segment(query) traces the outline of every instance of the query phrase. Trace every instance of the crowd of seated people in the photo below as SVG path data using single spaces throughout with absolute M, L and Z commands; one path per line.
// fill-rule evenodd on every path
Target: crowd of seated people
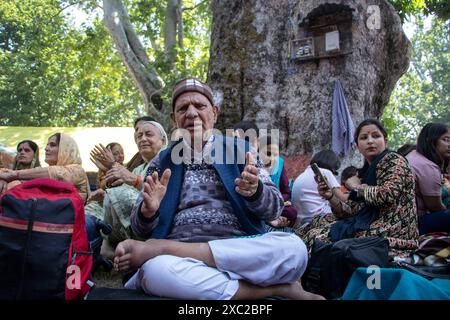
M 63 133 L 56 133 L 48 138 L 47 144 L 45 148 L 45 161 L 49 167 L 32 167 L 15 170 L 3 170 L 0 174 L 0 190 L 5 191 L 18 183 L 25 181 L 41 178 L 49 178 L 70 183 L 74 185 L 83 200 L 87 200 L 89 189 L 87 176 L 81 164 L 81 156 L 76 141 L 69 136 Z M 16 163 L 19 162 L 24 158 L 19 151 Z M 35 160 L 34 165 L 37 165 Z
M 354 140 L 364 162 L 362 166 L 355 164 L 344 169 L 338 182 L 339 158 L 332 150 L 321 150 L 313 155 L 309 166 L 296 178 L 291 191 L 279 144 L 269 136 L 258 136 L 259 131 L 255 122 L 247 121 L 235 124 L 235 138 L 205 133 L 214 128 L 220 109 L 214 104 L 210 87 L 190 77 L 178 83 L 173 90 L 171 118 L 176 129 L 182 130 L 177 141 L 170 141 L 163 126 L 149 117 L 138 118 L 134 124 L 134 138 L 139 152 L 126 165 L 121 144 L 98 145 L 91 151 L 91 160 L 98 168 L 98 189 L 91 192 L 76 141 L 62 132 L 49 137 L 45 152 L 46 167 L 40 167 L 39 148 L 32 140 L 21 141 L 17 146 L 17 156 L 12 168 L 0 170 L 0 194 L 22 182 L 40 178 L 50 178 L 73 184 L 85 203 L 86 216 L 104 221 L 112 227 L 112 234 L 100 236 L 103 243 L 101 254 L 113 260 L 116 271 L 133 272 L 124 287 L 142 290 L 148 294 L 174 298 L 199 299 L 244 299 L 277 296 L 295 299 L 319 299 L 323 297 L 304 291 L 298 281 L 304 272 L 314 239 L 332 243 L 343 239 L 379 236 L 388 239 L 391 256 L 406 256 L 418 248 L 418 235 L 437 231 L 450 232 L 449 186 L 450 130 L 445 124 L 428 123 L 419 134 L 416 145 L 405 146 L 396 152 L 389 150 L 387 133 L 379 121 L 372 119 L 363 120 L 356 129 Z M 240 163 L 235 156 L 230 163 L 216 164 L 216 150 L 231 146 L 236 152 L 244 155 L 245 163 Z M 180 151 L 181 158 L 192 162 L 180 164 L 172 158 L 174 150 Z M 319 179 L 310 167 L 316 164 L 326 181 Z M 252 141 L 242 134 L 251 129 L 258 135 Z M 198 148 L 194 141 L 199 135 L 202 139 Z M 253 271 L 255 263 L 261 266 L 258 272 Z M 292 232 L 284 232 L 283 227 L 290 227 Z M 264 263 L 270 257 L 272 263 Z

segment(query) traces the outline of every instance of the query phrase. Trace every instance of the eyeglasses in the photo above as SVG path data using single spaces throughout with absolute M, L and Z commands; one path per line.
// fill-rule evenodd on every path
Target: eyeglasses
M 441 139 L 444 143 L 446 143 L 450 145 L 450 137 L 446 137 Z

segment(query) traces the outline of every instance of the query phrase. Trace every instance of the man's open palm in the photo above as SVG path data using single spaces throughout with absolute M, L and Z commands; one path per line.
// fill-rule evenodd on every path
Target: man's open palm
M 147 177 L 144 185 L 143 196 L 143 202 L 141 212 L 143 216 L 149 218 L 153 217 L 159 208 L 161 201 L 166 193 L 168 183 L 171 175 L 171 169 L 166 169 L 163 173 L 160 180 L 156 171 L 151 175 Z

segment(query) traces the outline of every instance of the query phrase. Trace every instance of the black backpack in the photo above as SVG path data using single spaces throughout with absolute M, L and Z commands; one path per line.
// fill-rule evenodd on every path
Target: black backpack
M 388 255 L 389 249 L 389 245 L 386 239 L 378 237 L 369 237 L 365 238 L 353 238 L 345 239 L 332 243 L 325 243 L 317 239 L 314 241 L 310 259 L 305 273 L 302 278 L 302 284 L 305 290 L 322 295 L 328 299 L 336 299 L 342 296 L 349 281 L 354 271 L 359 267 L 377 266 L 381 268 L 391 267 L 390 259 Z

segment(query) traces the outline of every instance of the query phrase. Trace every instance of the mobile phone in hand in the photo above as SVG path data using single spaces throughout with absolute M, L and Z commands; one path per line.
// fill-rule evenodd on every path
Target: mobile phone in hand
M 330 190 L 332 189 L 326 178 L 323 176 L 319 168 L 316 163 L 310 164 L 315 176 L 317 176 L 319 181 L 324 181 Z

